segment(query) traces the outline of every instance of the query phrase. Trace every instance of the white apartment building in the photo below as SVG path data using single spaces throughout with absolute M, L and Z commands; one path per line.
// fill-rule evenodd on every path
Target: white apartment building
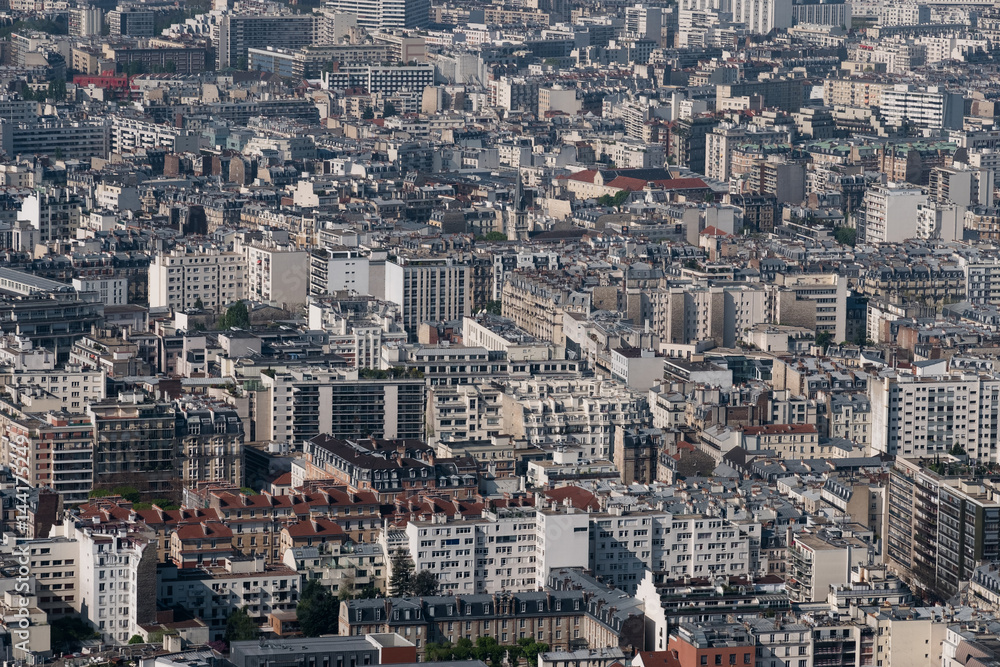
M 339 291 L 352 290 L 360 294 L 369 294 L 369 257 L 356 249 L 348 248 L 326 248 L 312 253 L 310 257 L 310 294 L 315 295 L 332 294 Z
M 357 17 L 357 25 L 370 31 L 400 28 L 418 28 L 428 26 L 430 0 L 331 0 L 325 4 L 328 11 L 351 14 Z
M 67 189 L 59 188 L 46 191 L 41 190 L 24 198 L 17 216 L 18 220 L 27 222 L 38 231 L 38 243 L 46 243 L 50 241 L 74 238 L 81 219 L 82 198 Z
M 179 310 L 193 309 L 198 304 L 207 309 L 218 311 L 247 296 L 246 254 L 231 252 L 208 246 L 194 247 L 182 246 L 156 256 L 149 267 L 149 303 L 152 308 L 167 307 Z
M 552 570 L 564 567 L 589 568 L 589 544 L 590 522 L 589 513 L 580 511 L 567 502 L 562 507 L 554 503 L 537 506 L 536 511 L 536 537 L 535 541 L 537 581 L 536 588 L 541 591 L 548 583 L 548 576 Z
M 74 288 L 79 292 L 93 292 L 100 295 L 100 300 L 106 305 L 124 305 L 128 303 L 128 278 L 116 278 L 108 276 L 103 276 L 99 278 L 74 278 L 72 282 Z
M 101 634 L 103 641 L 119 645 L 126 644 L 131 637 L 139 632 L 139 626 L 154 621 L 156 606 L 156 547 L 145 538 L 115 524 L 90 524 L 83 520 L 67 517 L 62 525 L 53 528 L 53 535 L 73 540 L 78 544 L 78 591 L 73 600 L 74 609 Z
M 634 593 L 648 570 L 667 573 L 672 579 L 746 575 L 751 572 L 750 538 L 735 524 L 724 519 L 702 515 L 674 515 L 662 511 L 628 512 L 613 508 L 612 514 L 591 514 L 590 567 L 598 576 L 613 580 L 618 588 Z
M 396 262 L 390 261 L 385 262 L 385 299 L 400 305 L 404 329 L 413 333 L 421 323 L 459 320 L 471 314 L 472 285 L 470 267 L 447 258 L 415 258 L 399 257 Z
M 512 111 L 536 111 L 538 106 L 538 92 L 539 86 L 538 81 L 517 77 L 500 76 L 500 78 L 489 82 L 490 105 Z
M 10 385 L 20 387 L 37 387 L 56 398 L 62 405 L 64 409 L 75 412 L 89 402 L 96 402 L 106 397 L 106 371 L 84 367 L 70 363 L 57 370 L 47 369 L 19 369 L 15 372 L 0 373 L 0 385 Z
M 793 0 L 733 0 L 732 4 L 733 16 L 733 21 L 746 24 L 747 28 L 751 33 L 760 34 L 767 34 L 775 29 L 792 27 L 793 11 Z
M 537 584 L 537 564 L 535 545 L 537 529 L 535 508 L 505 508 L 484 511 L 482 518 L 448 523 L 437 521 L 411 521 L 406 528 L 410 552 L 416 571 L 427 569 L 437 575 L 443 591 L 447 594 L 496 593 L 501 591 L 518 592 L 535 591 Z
M 308 312 L 310 330 L 324 330 L 328 335 L 330 352 L 345 358 L 357 368 L 381 368 L 381 352 L 383 347 L 396 347 L 407 342 L 407 333 L 401 328 L 399 318 L 399 307 L 393 303 L 363 297 L 341 301 L 310 300 Z
M 792 275 L 778 274 L 775 278 L 774 299 L 772 310 L 774 322 L 812 328 L 819 332 L 827 332 L 833 334 L 835 341 L 842 341 L 847 339 L 846 307 L 847 303 L 847 280 L 836 274 L 814 274 Z
M 248 299 L 290 309 L 305 303 L 309 292 L 309 267 L 310 253 L 306 250 L 283 244 L 252 244 L 237 246 L 234 250 L 245 254 L 246 272 L 245 294 Z
M 428 388 L 427 418 L 428 440 L 434 442 L 450 442 L 471 440 L 486 441 L 492 436 L 500 435 L 504 431 L 502 411 L 502 391 L 485 383 L 472 385 L 435 385 Z
M 921 188 L 905 184 L 890 183 L 883 185 L 877 185 L 870 188 L 865 192 L 863 203 L 864 209 L 864 226 L 861 240 L 868 243 L 894 243 L 917 237 L 917 211 L 919 206 L 927 204 L 928 196 Z
M 199 150 L 200 135 L 184 129 L 140 119 L 116 115 L 111 118 L 110 147 L 112 152 L 121 153 L 129 153 L 141 149 L 164 149 L 169 152 L 180 153 Z
M 516 438 L 525 439 L 532 445 L 580 445 L 588 459 L 611 459 L 610 447 L 616 427 L 632 429 L 645 423 L 649 413 L 645 396 L 627 389 L 613 381 L 596 378 L 576 378 L 572 379 L 524 380 L 512 381 L 507 384 L 502 399 L 505 432 Z
M 908 458 L 932 456 L 946 453 L 958 444 L 972 459 L 994 462 L 1000 460 L 997 445 L 1000 427 L 993 416 L 1000 407 L 1000 378 L 976 373 L 952 373 L 923 376 L 902 373 L 887 372 L 870 380 L 869 387 L 872 415 L 872 453 L 904 456 Z
M 965 271 L 966 288 L 967 288 L 966 300 L 975 305 L 991 305 L 1000 304 L 1000 262 L 988 259 L 976 260 L 960 257 L 959 263 Z
M 883 90 L 881 98 L 881 112 L 888 125 L 898 127 L 906 123 L 919 128 L 934 129 L 957 129 L 962 127 L 964 112 L 964 99 L 961 94 L 949 92 L 940 87 L 932 86 L 922 90 L 908 84 L 898 84 Z

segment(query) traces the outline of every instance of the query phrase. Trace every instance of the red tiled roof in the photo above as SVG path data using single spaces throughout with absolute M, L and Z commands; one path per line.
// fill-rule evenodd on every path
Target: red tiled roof
M 231 529 L 223 523 L 212 521 L 208 521 L 195 524 L 190 524 L 179 527 L 176 531 L 178 538 L 182 540 L 232 538 L 233 533 Z
M 295 538 L 300 537 L 326 536 L 331 537 L 346 537 L 346 532 L 338 525 L 330 520 L 319 518 L 320 519 L 305 520 L 289 526 L 286 529 L 291 537 Z
M 646 187 L 647 182 L 641 179 L 622 176 L 618 176 L 610 182 L 606 184 L 609 187 L 614 187 L 629 191 L 641 191 Z
M 582 182 L 591 183 L 593 184 L 599 171 L 593 170 L 585 170 L 566 176 L 561 176 L 558 178 Z
M 581 510 L 599 510 L 600 506 L 595 495 L 585 489 L 572 485 L 550 490 L 544 492 L 547 497 L 560 503 L 568 499 L 574 508 Z

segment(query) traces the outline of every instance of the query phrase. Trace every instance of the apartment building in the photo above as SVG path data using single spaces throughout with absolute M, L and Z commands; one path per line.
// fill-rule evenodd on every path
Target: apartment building
M 100 634 L 103 641 L 115 645 L 124 645 L 144 625 L 154 622 L 156 609 L 156 550 L 146 536 L 134 532 L 125 524 L 99 513 L 93 517 L 67 516 L 61 526 L 54 527 L 53 536 L 72 541 L 77 545 L 77 592 L 70 601 L 66 595 L 63 600 L 70 603 L 77 613 L 84 612 L 84 619 Z
M 265 48 L 269 45 L 278 44 L 290 49 L 300 48 L 314 43 L 319 35 L 322 17 L 311 14 L 234 14 L 228 13 L 223 15 L 214 30 L 217 34 L 217 41 L 213 38 L 216 47 L 217 69 L 223 69 L 247 62 L 249 48 Z
M 80 561 L 80 546 L 77 540 L 64 537 L 39 536 L 32 540 L 29 550 L 29 560 L 28 565 L 35 577 L 39 608 L 53 620 L 66 615 L 76 614 L 80 604 L 78 596 L 80 595 L 79 577 Z
M 823 80 L 823 101 L 825 105 L 832 107 L 847 107 L 864 108 L 877 107 L 881 105 L 882 93 L 890 84 L 867 78 L 849 78 L 831 77 Z
M 45 243 L 74 237 L 77 229 L 80 225 L 83 198 L 66 188 L 57 188 L 49 191 L 39 190 L 23 199 L 17 219 L 25 221 L 38 231 L 38 243 Z
M 94 444 L 91 421 L 83 414 L 66 412 L 60 409 L 36 413 L 5 400 L 0 400 L 0 426 L 3 434 L 0 438 L 0 460 L 15 471 L 24 471 L 28 485 L 35 488 L 51 487 L 60 495 L 66 505 L 85 502 L 94 482 Z
M 154 33 L 155 13 L 151 10 L 146 10 L 139 7 L 131 7 L 119 5 L 116 9 L 108 12 L 107 19 L 112 36 L 152 37 Z
M 12 155 L 45 155 L 70 159 L 78 159 L 95 156 L 103 157 L 108 155 L 111 144 L 111 134 L 109 124 L 104 120 L 88 121 L 46 117 L 14 124 L 10 127 L 9 144 L 4 145 L 5 151 Z
M 859 237 L 869 243 L 894 243 L 917 237 L 917 211 L 919 206 L 927 204 L 928 198 L 923 189 L 905 184 L 890 183 L 885 185 L 876 185 L 866 191 L 864 197 L 864 224 L 859 226 Z
M 337 438 L 373 437 L 391 439 L 418 439 L 422 437 L 426 387 L 423 379 L 413 378 L 368 379 L 357 371 L 343 372 L 291 368 L 285 371 L 261 375 L 262 390 L 257 400 L 262 409 L 256 417 L 257 439 L 299 443 L 321 434 L 328 434 Z
M 227 404 L 188 399 L 179 401 L 176 406 L 176 437 L 179 442 L 180 467 L 180 481 L 185 488 L 201 482 L 225 482 L 242 485 L 244 427 L 237 411 Z
M 52 368 L 37 369 L 19 368 L 15 370 L 0 373 L 0 385 L 7 387 L 9 392 L 14 388 L 20 391 L 36 388 L 40 389 L 45 396 L 50 396 L 57 400 L 62 408 L 70 412 L 79 412 L 85 403 L 104 399 L 106 394 L 106 373 L 102 370 L 98 370 L 75 364 L 64 364 L 57 372 Z
M 754 640 L 743 624 L 721 622 L 712 624 L 683 624 L 671 632 L 668 640 L 667 651 L 676 656 L 676 661 L 679 667 L 698 667 L 702 665 L 740 665 L 756 667 L 756 648 Z
M 209 246 L 196 247 L 180 246 L 167 253 L 158 253 L 149 267 L 149 307 L 166 307 L 178 310 L 194 309 L 199 307 L 215 311 L 220 311 L 246 296 L 248 279 L 245 254 L 225 251 Z
M 954 93 L 937 86 L 930 86 L 923 90 L 909 84 L 897 84 L 882 91 L 880 110 L 888 125 L 900 127 L 906 124 L 917 128 L 936 129 L 957 129 L 962 127 L 964 111 L 964 97 L 959 93 Z
M 447 258 L 400 256 L 395 262 L 387 261 L 385 265 L 385 299 L 400 306 L 403 326 L 409 333 L 415 333 L 418 326 L 425 322 L 441 322 L 459 320 L 471 314 L 472 283 L 470 266 Z
M 776 274 L 774 281 L 776 286 L 772 294 L 773 301 L 771 307 L 774 321 L 793 326 L 802 326 L 813 329 L 818 333 L 830 333 L 837 342 L 847 340 L 847 280 L 836 274 L 812 274 L 796 275 Z
M 953 448 L 960 447 L 972 457 L 985 461 L 998 461 L 997 440 L 998 425 L 992 415 L 998 406 L 997 393 L 1000 389 L 1000 379 L 989 375 L 946 373 L 925 376 L 899 372 L 887 372 L 871 379 L 869 386 L 872 416 L 872 433 L 871 448 L 874 453 L 914 457 L 946 455 Z
M 850 526 L 822 529 L 814 532 L 805 530 L 789 535 L 788 555 L 790 583 L 787 588 L 790 600 L 794 603 L 821 602 L 827 600 L 831 585 L 841 585 L 850 581 L 852 568 L 869 563 L 873 547 L 870 539 L 861 539 Z M 863 528 L 859 534 L 871 536 Z
M 966 300 L 973 304 L 983 306 L 1000 304 L 1000 262 L 987 260 L 976 261 L 966 258 L 960 258 L 959 263 L 964 270 L 967 293 Z
M 427 521 L 410 521 L 406 528 L 410 554 L 416 571 L 428 570 L 437 575 L 442 592 L 463 595 L 482 593 L 494 594 L 503 591 L 518 593 L 536 590 L 538 574 L 535 545 L 537 526 L 534 508 L 502 508 L 484 511 L 481 518 L 449 523 L 435 520 Z
M 360 294 L 369 294 L 369 257 L 356 249 L 338 247 L 315 250 L 310 255 L 310 294 L 319 296 L 343 291 L 352 290 Z
M 942 476 L 922 466 L 918 460 L 898 456 L 890 474 L 888 496 L 888 517 L 885 555 L 887 562 L 914 590 L 931 592 L 942 597 L 954 595 L 964 583 L 971 580 L 979 563 L 996 561 L 1000 534 L 1000 503 L 992 481 Z
M 359 369 L 377 369 L 381 367 L 381 353 L 383 346 L 390 348 L 405 344 L 408 338 L 407 333 L 402 328 L 398 304 L 377 300 L 372 297 L 352 294 L 326 299 L 309 299 L 309 328 L 316 330 L 322 329 L 329 334 L 328 344 L 330 352 L 347 360 L 349 366 Z
M 357 25 L 370 31 L 379 30 L 390 30 L 398 28 L 426 28 L 430 21 L 430 2 L 426 0 L 418 0 L 414 3 L 403 0 L 333 0 L 325 6 L 328 11 L 357 15 Z
M 537 339 L 552 342 L 557 349 L 565 347 L 566 343 L 562 320 L 565 311 L 586 314 L 590 312 L 592 295 L 584 290 L 582 283 L 567 276 L 562 276 L 515 270 L 506 277 L 501 292 L 502 309 L 503 315 L 513 321 L 515 325 Z
M 585 458 L 610 460 L 615 428 L 634 429 L 645 424 L 649 410 L 645 395 L 631 391 L 612 381 L 594 378 L 576 378 L 572 379 L 524 380 L 508 380 L 501 398 L 504 432 L 533 445 L 573 444 L 581 447 Z
M 258 625 L 270 624 L 270 617 L 275 614 L 295 611 L 303 585 L 303 575 L 283 564 L 267 565 L 262 557 L 225 559 L 220 565 L 183 569 L 171 564 L 159 565 L 156 575 L 156 599 L 163 607 L 194 615 L 208 626 L 209 638 L 212 642 L 223 638 L 228 617 L 237 610 L 245 610 Z
M 426 419 L 429 442 L 487 441 L 492 437 L 497 437 L 504 431 L 502 411 L 502 391 L 498 388 L 487 385 L 437 385 L 428 388 L 427 413 Z
M 177 467 L 178 454 L 175 436 L 176 411 L 170 404 L 158 402 L 138 393 L 121 393 L 115 398 L 87 404 L 85 411 L 92 424 L 94 443 L 94 487 L 110 488 L 122 484 L 134 486 L 148 498 L 169 497 L 175 489 L 180 477 Z
M 252 243 L 247 245 L 237 244 L 233 252 L 244 252 L 246 267 L 245 293 L 248 299 L 274 305 L 288 310 L 292 310 L 305 303 L 309 292 L 309 275 L 303 272 L 303 266 L 309 262 L 309 251 L 289 245 L 272 243 L 264 244 Z
M 117 153 L 131 153 L 141 150 L 163 149 L 169 152 L 178 153 L 199 150 L 199 136 L 182 128 L 156 123 L 147 119 L 137 118 L 116 114 L 111 116 L 110 131 L 110 150 Z
M 339 633 L 343 635 L 356 635 L 377 632 L 395 632 L 413 641 L 420 648 L 429 642 L 456 641 L 461 638 L 475 639 L 480 636 L 492 636 L 500 643 L 529 639 L 549 644 L 554 651 L 584 646 L 616 647 L 628 652 L 636 651 L 645 644 L 645 624 L 641 606 L 622 591 L 608 587 L 577 571 L 561 569 L 554 572 L 544 591 L 482 595 L 433 596 L 416 599 L 354 600 L 341 603 Z
M 386 503 L 401 493 L 413 494 L 420 490 L 439 489 L 438 494 L 459 498 L 471 497 L 477 493 L 475 476 L 449 472 L 436 466 L 433 449 L 416 440 L 388 440 L 366 439 L 344 440 L 321 435 L 306 441 L 304 463 L 294 463 L 292 473 L 294 487 L 300 475 L 304 480 L 330 480 L 357 490 L 371 491 Z
M 323 84 L 327 90 L 342 90 L 361 87 L 371 93 L 379 93 L 390 95 L 403 91 L 410 91 L 422 94 L 425 88 L 435 83 L 434 66 L 428 63 L 406 65 L 362 65 L 344 66 L 333 72 L 325 71 L 322 75 Z

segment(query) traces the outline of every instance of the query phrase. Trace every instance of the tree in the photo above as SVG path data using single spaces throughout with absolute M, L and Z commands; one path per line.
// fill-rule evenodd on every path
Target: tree
M 65 99 L 67 92 L 66 83 L 65 79 L 52 80 L 49 84 L 47 92 L 47 97 L 57 101 Z
M 370 106 L 365 108 L 365 109 L 362 113 L 361 118 L 365 120 L 369 120 L 374 119 L 374 111 Z
M 857 233 L 854 228 L 846 227 L 840 227 L 835 230 L 834 236 L 837 242 L 843 245 L 851 246 L 855 246 Z
M 141 644 L 145 643 L 145 641 L 140 634 L 135 634 L 129 639 L 128 644 L 130 645 L 137 644 Z
M 78 617 L 67 616 L 54 620 L 50 625 L 51 646 L 53 650 L 60 653 L 76 650 L 82 641 L 94 638 L 96 633 L 92 627 L 85 621 Z
M 481 240 L 489 242 L 500 242 L 508 240 L 506 235 L 502 232 L 498 231 L 492 231 L 481 236 L 477 237 L 477 240 Z
M 833 340 L 833 334 L 826 332 L 821 332 L 816 335 L 816 344 L 824 350 L 830 345 Z
M 120 485 L 112 488 L 112 494 L 120 496 L 126 500 L 133 503 L 140 501 L 141 495 L 139 491 L 134 487 L 127 485 Z
M 194 304 L 194 308 L 200 310 L 204 309 L 204 304 L 201 298 L 197 298 Z
M 394 104 L 390 101 L 386 100 L 383 105 L 382 117 L 387 118 L 395 116 L 399 113 L 398 112 Z
M 412 589 L 413 596 L 427 596 L 436 595 L 439 590 L 439 583 L 437 575 L 428 570 L 422 570 L 413 578 Z
M 250 318 L 248 309 L 244 301 L 240 300 L 227 309 L 219 324 L 220 328 L 226 330 L 234 328 L 249 328 L 250 324 Z
M 259 628 L 257 624 L 249 615 L 245 607 L 238 609 L 230 615 L 227 620 L 224 638 L 226 642 L 252 640 L 257 639 L 259 632 Z
M 389 595 L 395 597 L 406 597 L 411 596 L 413 592 L 414 576 L 413 574 L 414 566 L 412 561 L 407 553 L 400 548 L 394 554 L 392 558 L 392 574 L 389 581 Z
M 502 314 L 502 301 L 498 300 L 489 300 L 483 310 L 486 313 L 498 316 Z
M 310 579 L 304 588 L 296 609 L 296 615 L 301 631 L 305 636 L 314 637 L 329 634 L 336 634 L 338 630 L 339 600 L 325 587 L 317 579 Z

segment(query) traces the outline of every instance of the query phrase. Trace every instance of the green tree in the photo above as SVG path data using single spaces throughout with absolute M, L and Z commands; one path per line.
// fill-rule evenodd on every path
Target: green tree
M 390 101 L 386 100 L 383 105 L 382 116 L 385 118 L 396 116 L 398 112 L 394 104 Z
M 47 92 L 47 97 L 57 101 L 64 100 L 66 97 L 67 91 L 65 79 L 60 79 L 50 81 Z
M 502 315 L 502 301 L 498 300 L 490 300 L 486 305 L 484 309 L 487 313 L 495 315 Z
M 373 109 L 369 106 L 370 107 L 366 107 L 362 114 L 361 119 L 367 120 L 374 119 L 374 113 Z
M 240 300 L 228 308 L 219 323 L 219 327 L 224 330 L 235 328 L 249 328 L 250 324 L 250 320 L 249 311 L 244 301 Z
M 816 344 L 824 350 L 833 342 L 833 335 L 829 332 L 821 332 L 816 335 Z
M 133 61 L 126 64 L 123 70 L 126 75 L 131 76 L 135 76 L 139 74 L 145 73 L 145 67 L 143 63 L 138 61 Z
M 194 308 L 200 310 L 204 309 L 204 304 L 201 298 L 197 298 L 194 304 Z
M 502 232 L 498 231 L 491 231 L 481 236 L 477 236 L 477 240 L 480 240 L 490 242 L 500 242 L 508 240 L 506 235 Z
M 413 577 L 412 592 L 414 596 L 427 596 L 436 595 L 439 591 L 439 583 L 437 575 L 428 570 L 422 570 Z
M 120 485 L 112 488 L 112 494 L 121 496 L 124 499 L 132 503 L 139 502 L 141 498 L 140 492 L 134 487 L 127 485 Z
M 253 640 L 257 638 L 259 634 L 259 628 L 257 624 L 249 615 L 245 607 L 237 610 L 230 615 L 227 620 L 224 638 L 226 642 Z
M 834 236 L 837 242 L 844 245 L 855 247 L 857 234 L 856 229 L 848 227 L 840 227 L 835 230 Z
M 128 644 L 130 645 L 137 644 L 141 644 L 145 643 L 145 641 L 140 634 L 135 634 L 129 639 Z
M 301 631 L 305 636 L 314 637 L 329 634 L 336 634 L 338 630 L 339 600 L 325 587 L 318 580 L 312 579 L 305 586 L 296 609 L 296 615 Z
M 401 549 L 397 550 L 392 557 L 392 574 L 390 578 L 388 587 L 390 596 L 397 597 L 407 597 L 413 595 L 414 577 L 414 566 L 412 561 L 407 553 Z

